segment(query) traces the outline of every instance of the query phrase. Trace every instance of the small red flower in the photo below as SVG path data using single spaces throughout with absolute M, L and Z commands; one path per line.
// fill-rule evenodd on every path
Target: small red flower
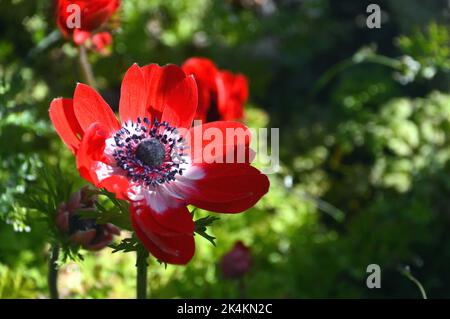
M 58 228 L 69 240 L 72 244 L 81 246 L 86 249 L 95 251 L 100 250 L 110 244 L 113 239 L 113 235 L 120 235 L 120 230 L 114 225 L 109 223 L 100 225 L 96 223 L 95 219 L 89 218 L 82 218 L 79 214 L 79 212 L 93 211 L 97 200 L 96 196 L 91 194 L 88 188 L 84 187 L 72 195 L 70 199 L 67 203 L 61 203 L 58 209 L 55 222 Z
M 110 33 L 108 32 L 102 32 L 96 34 L 92 36 L 92 39 L 93 49 L 103 55 L 107 55 L 109 52 L 109 47 L 111 46 L 112 42 L 112 37 Z
M 222 273 L 225 278 L 234 279 L 239 278 L 243 276 L 250 270 L 251 264 L 251 253 L 249 248 L 244 245 L 241 241 L 238 241 L 230 251 L 223 256 L 220 262 L 220 266 Z
M 244 106 L 248 98 L 248 82 L 246 77 L 241 74 L 234 74 L 228 71 L 222 70 L 218 70 L 214 63 L 210 60 L 205 58 L 200 58 L 194 57 L 185 61 L 182 67 L 187 74 L 193 74 L 197 82 L 199 93 L 199 105 L 197 111 L 196 118 L 203 121 L 218 120 L 241 120 L 244 116 Z
M 83 44 L 86 40 L 90 38 L 92 33 L 97 30 L 111 18 L 118 9 L 120 5 L 120 0 L 58 0 L 56 13 L 57 25 L 65 37 L 72 37 L 75 43 L 79 45 Z M 79 27 L 73 26 L 71 22 L 76 21 L 73 15 L 79 12 L 70 5 L 76 5 L 79 9 L 80 17 L 79 21 L 80 23 Z
M 122 83 L 119 113 L 122 124 L 118 121 L 111 109 L 97 92 L 85 84 L 78 84 L 75 90 L 73 100 L 60 98 L 53 100 L 50 107 L 50 117 L 58 134 L 76 156 L 77 167 L 82 177 L 99 187 L 115 193 L 118 198 L 129 200 L 132 225 L 139 239 L 154 256 L 164 262 L 175 264 L 186 264 L 194 255 L 194 222 L 186 205 L 193 205 L 203 209 L 224 213 L 236 213 L 244 211 L 251 207 L 269 190 L 268 178 L 250 165 L 251 155 L 249 130 L 239 122 L 219 121 L 191 127 L 197 107 L 198 97 L 195 79 L 185 74 L 182 69 L 174 65 L 160 66 L 153 64 L 141 68 L 135 64 L 126 73 Z M 202 138 L 206 132 L 225 135 L 228 130 L 241 132 L 243 138 L 233 138 L 226 143 L 222 140 L 209 156 L 206 151 L 210 145 L 210 140 Z M 246 157 L 242 162 L 228 163 L 223 159 L 232 158 L 242 149 Z

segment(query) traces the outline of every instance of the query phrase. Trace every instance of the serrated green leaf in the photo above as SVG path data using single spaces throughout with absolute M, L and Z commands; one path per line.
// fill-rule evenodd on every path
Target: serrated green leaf
M 119 244 L 111 244 L 109 245 L 113 250 L 112 254 L 121 251 L 126 252 L 130 252 L 137 251 L 139 248 L 140 244 L 138 240 L 134 236 L 132 237 L 123 239 Z
M 216 246 L 215 241 L 216 238 L 210 235 L 205 231 L 207 231 L 207 227 L 213 225 L 211 224 L 218 220 L 221 219 L 216 217 L 210 216 L 206 216 L 208 217 L 201 218 L 195 221 L 195 233 L 203 237 L 209 241 L 209 242 L 215 246 Z

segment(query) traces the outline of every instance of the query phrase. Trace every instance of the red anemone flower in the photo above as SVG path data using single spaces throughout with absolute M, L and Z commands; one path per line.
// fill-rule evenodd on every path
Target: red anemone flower
M 81 176 L 96 186 L 115 193 L 118 198 L 129 200 L 132 225 L 138 237 L 146 248 L 159 260 L 174 264 L 186 264 L 194 255 L 194 222 L 186 205 L 192 205 L 207 210 L 224 213 L 236 213 L 244 211 L 251 207 L 269 190 L 268 178 L 251 165 L 250 135 L 248 130 L 241 122 L 219 121 L 191 127 L 196 111 L 198 100 L 197 86 L 194 78 L 185 74 L 182 69 L 174 65 L 160 66 L 153 64 L 141 68 L 135 64 L 126 73 L 122 83 L 119 110 L 121 124 L 110 108 L 97 92 L 85 84 L 77 84 L 73 99 L 58 98 L 52 101 L 49 112 L 54 126 L 61 138 L 76 156 L 77 167 Z M 244 150 L 245 156 L 243 160 L 230 162 L 240 150 Z M 236 133 L 231 139 L 221 140 L 219 136 L 226 136 L 230 131 Z M 217 136 L 212 144 L 212 135 Z
M 219 70 L 211 60 L 204 58 L 193 57 L 185 61 L 182 67 L 187 74 L 193 74 L 197 82 L 199 93 L 199 105 L 197 111 L 196 118 L 204 121 L 219 120 L 241 120 L 244 116 L 243 108 L 248 98 L 248 82 L 246 77 L 241 74 L 234 74 L 225 70 Z
M 92 32 L 97 30 L 111 18 L 120 6 L 120 0 L 58 0 L 56 13 L 57 25 L 65 37 L 71 36 L 76 44 L 80 45 L 84 43 L 87 39 L 91 37 Z M 70 23 L 76 21 L 75 15 L 79 13 L 79 27 L 73 25 Z M 79 8 L 79 11 L 78 10 L 74 8 Z M 79 6 L 75 7 L 73 5 Z

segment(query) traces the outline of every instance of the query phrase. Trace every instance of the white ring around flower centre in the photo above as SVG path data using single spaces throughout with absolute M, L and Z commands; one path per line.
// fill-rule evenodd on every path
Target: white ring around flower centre
M 169 154 L 172 162 L 176 163 L 183 174 L 176 174 L 172 180 L 163 183 L 152 185 L 147 185 L 141 180 L 134 181 L 130 179 L 130 186 L 128 190 L 128 195 L 131 200 L 136 201 L 145 200 L 150 207 L 156 212 L 161 213 L 170 208 L 178 207 L 184 205 L 188 194 L 195 191 L 195 181 L 204 178 L 204 171 L 198 166 L 191 165 L 190 155 L 182 153 L 186 147 L 184 142 L 182 143 L 175 143 L 173 150 L 173 154 Z M 105 146 L 104 153 L 109 165 L 99 162 L 96 172 L 100 181 L 112 175 L 120 175 L 128 177 L 127 171 L 118 166 L 116 159 L 114 155 L 118 148 L 117 142 L 115 138 L 117 131 L 112 136 L 105 141 Z M 127 121 L 122 127 L 127 129 L 127 136 L 133 136 L 133 134 L 143 134 L 139 127 L 140 123 Z M 167 133 L 167 140 L 169 138 L 178 140 L 180 138 L 176 130 Z

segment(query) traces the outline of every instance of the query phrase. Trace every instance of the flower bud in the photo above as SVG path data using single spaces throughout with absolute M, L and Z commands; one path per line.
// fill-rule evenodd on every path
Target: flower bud
M 121 2 L 120 0 L 58 0 L 57 2 L 56 19 L 57 25 L 64 36 L 68 38 L 71 37 L 77 45 L 82 45 L 95 33 L 102 30 L 104 26 L 119 9 Z
M 249 248 L 244 245 L 241 241 L 238 241 L 230 251 L 223 256 L 220 262 L 220 266 L 222 273 L 225 278 L 234 279 L 240 278 L 246 274 L 250 270 L 251 264 L 251 253 Z
M 86 249 L 94 251 L 102 249 L 112 242 L 113 235 L 120 235 L 120 229 L 111 223 L 103 224 L 98 224 L 94 218 L 82 218 L 79 212 L 95 211 L 95 204 L 97 201 L 97 196 L 91 192 L 88 187 L 84 187 L 73 194 L 67 203 L 61 203 L 58 209 L 55 222 L 58 228 L 69 240 L 71 244 L 81 246 Z

